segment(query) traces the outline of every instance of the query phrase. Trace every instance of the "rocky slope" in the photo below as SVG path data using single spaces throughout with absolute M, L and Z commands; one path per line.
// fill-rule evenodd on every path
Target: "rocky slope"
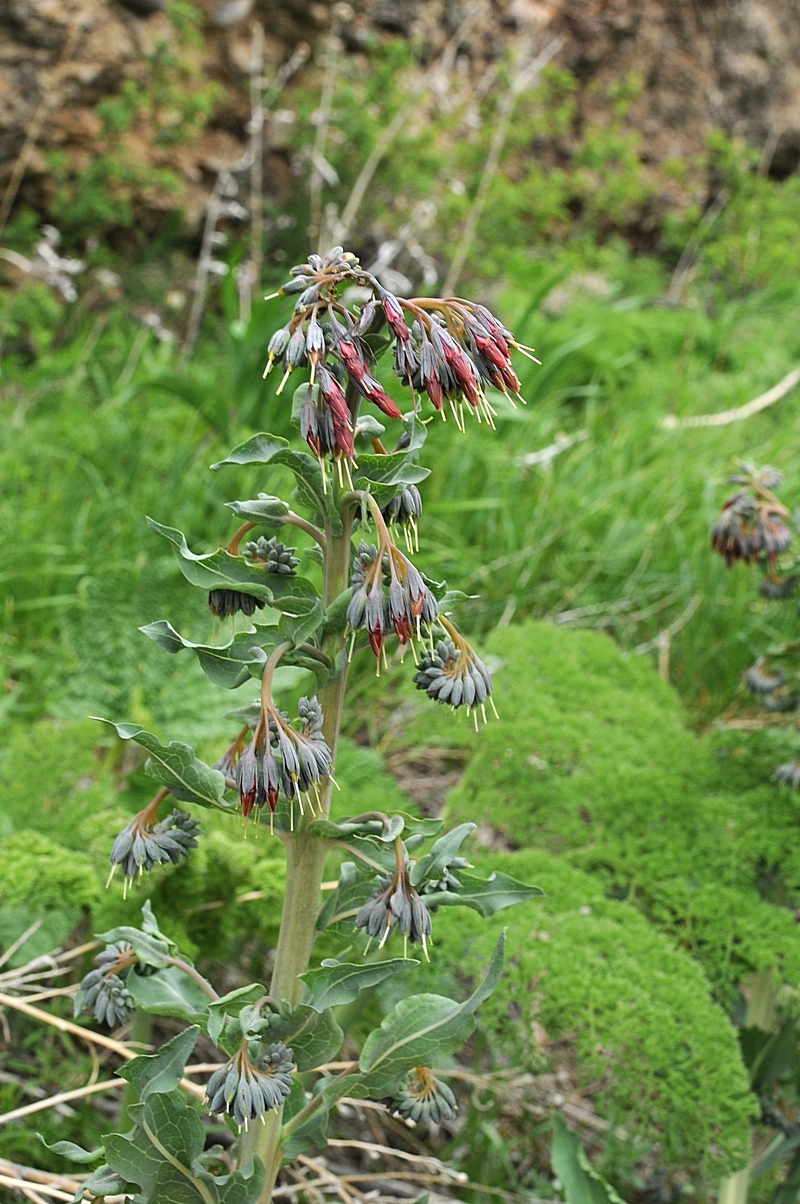
M 182 182 L 182 204 L 189 228 L 196 228 L 215 172 L 240 160 L 246 144 L 254 20 L 265 30 L 264 73 L 267 78 L 304 42 L 319 60 L 325 33 L 338 20 L 343 48 L 358 71 L 361 51 L 371 36 L 412 38 L 428 60 L 450 42 L 452 68 L 478 77 L 514 43 L 562 38 L 556 60 L 578 80 L 577 122 L 601 117 L 610 106 L 609 87 L 637 73 L 642 83 L 628 118 L 642 135 L 641 156 L 646 165 L 696 156 L 715 127 L 742 137 L 762 151 L 765 167 L 779 179 L 793 172 L 800 158 L 800 0 L 507 0 L 360 0 L 359 10 L 306 0 L 199 0 L 199 23 L 190 25 L 191 6 L 179 0 L 166 16 L 162 0 L 0 0 L 0 188 L 46 214 L 53 194 L 53 162 L 72 173 L 88 170 L 100 151 L 114 154 L 113 122 L 98 113 L 98 102 L 120 96 L 132 83 L 145 90 L 158 63 L 178 72 L 171 85 L 135 122 L 120 120 L 119 142 L 137 161 L 176 172 Z M 174 196 L 134 172 L 124 184 L 145 221 L 174 206 Z M 285 133 L 273 124 L 269 137 L 277 156 L 268 175 L 268 188 L 279 182 Z M 184 86 L 195 101 L 194 111 L 174 102 L 174 88 Z M 166 135 L 188 121 L 191 135 L 183 140 Z M 662 208 L 685 199 L 676 191 L 664 197 Z

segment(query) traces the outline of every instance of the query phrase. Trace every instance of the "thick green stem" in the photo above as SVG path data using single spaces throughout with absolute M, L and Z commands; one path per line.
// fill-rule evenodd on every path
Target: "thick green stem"
M 308 969 L 315 936 L 320 890 L 328 847 L 327 843 L 307 835 L 306 829 L 313 816 L 308 814 L 301 819 L 295 834 L 285 836 L 287 855 L 287 876 L 280 931 L 270 989 L 271 995 L 277 1000 L 287 1000 L 292 1006 L 300 1002 L 303 984 L 299 976 Z M 241 1135 L 239 1165 L 244 1167 L 253 1154 L 263 1160 L 266 1172 L 265 1185 L 258 1204 L 269 1204 L 281 1161 L 280 1140 L 282 1113 L 273 1111 L 268 1114 L 264 1124 L 255 1125 Z M 343 533 L 336 537 L 327 529 L 323 597 L 323 604 L 326 608 L 346 587 L 349 575 L 352 519 L 352 506 L 344 505 L 343 510 Z M 319 697 L 324 716 L 323 735 L 333 753 L 335 762 L 346 682 L 346 668 L 338 680 L 320 691 Z M 327 637 L 324 650 L 333 662 L 345 639 L 338 634 Z M 328 779 L 321 794 L 321 804 L 326 817 L 330 809 L 332 782 Z

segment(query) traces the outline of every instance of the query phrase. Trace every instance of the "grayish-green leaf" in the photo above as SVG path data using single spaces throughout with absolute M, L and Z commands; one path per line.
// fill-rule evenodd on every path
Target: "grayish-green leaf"
M 419 859 L 412 867 L 410 873 L 412 884 L 417 887 L 427 878 L 438 880 L 446 866 L 456 857 L 463 842 L 470 833 L 475 830 L 476 825 L 470 822 L 461 824 L 447 832 L 436 841 L 427 855 Z
M 99 717 L 92 717 L 112 727 L 123 740 L 132 739 L 150 754 L 144 768 L 147 773 L 169 789 L 170 793 L 178 800 L 213 807 L 224 807 L 225 780 L 222 774 L 198 759 L 189 745 L 173 740 L 166 746 L 154 735 L 137 724 L 129 723 L 118 723 Z
M 295 476 L 299 498 L 313 512 L 322 515 L 336 535 L 340 535 L 343 529 L 340 516 L 334 502 L 332 482 L 324 482 L 320 467 L 315 458 L 306 452 L 292 451 L 287 441 L 262 433 L 255 436 L 233 449 L 225 459 L 210 466 L 216 471 L 225 464 L 278 464 L 289 468 Z
M 130 1061 L 118 1071 L 119 1075 L 131 1083 L 140 1101 L 144 1101 L 152 1095 L 171 1092 L 179 1085 L 187 1061 L 195 1046 L 200 1030 L 198 1026 L 191 1026 L 172 1039 L 154 1055 L 142 1055 Z
M 167 620 L 161 620 L 138 628 L 165 651 L 175 654 L 183 650 L 194 651 L 206 676 L 213 684 L 229 689 L 237 688 L 254 676 L 260 677 L 269 654 L 278 641 L 278 628 L 269 629 L 252 627 L 246 631 L 236 633 L 231 641 L 221 646 L 198 644 L 183 638 Z
M 242 501 L 233 501 L 224 504 L 238 517 L 268 528 L 275 528 L 284 525 L 284 517 L 289 513 L 290 507 L 280 498 L 261 493 L 258 498 Z
M 505 908 L 540 896 L 544 893 L 541 888 L 527 885 L 499 871 L 493 872 L 488 879 L 480 879 L 459 869 L 456 874 L 462 886 L 459 890 L 436 892 L 424 896 L 426 904 L 437 906 L 467 906 L 477 911 L 484 917 L 488 917 Z
M 336 888 L 328 897 L 320 910 L 317 920 L 317 928 L 322 929 L 348 918 L 353 918 L 369 897 L 375 885 L 374 878 L 365 878 L 353 862 L 346 862 L 341 865 L 339 882 Z
M 231 991 L 217 1000 L 210 1003 L 208 1009 L 207 1029 L 211 1040 L 216 1043 L 222 1031 L 226 1015 L 233 1016 L 246 1004 L 254 1004 L 268 992 L 261 984 L 255 983 Z
M 317 1011 L 349 1003 L 356 999 L 362 991 L 377 984 L 393 974 L 418 966 L 420 961 L 414 959 L 397 958 L 367 963 L 344 963 L 331 959 L 323 960 L 320 967 L 300 975 L 306 985 L 308 996 L 304 1001 Z
M 341 1048 L 344 1036 L 330 1009 L 320 1012 L 305 1003 L 292 1009 L 282 1000 L 280 1013 L 269 1013 L 264 1017 L 268 1024 L 266 1040 L 279 1041 L 292 1048 L 298 1071 L 303 1072 L 314 1068 L 334 1058 Z
M 80 1184 L 69 1204 L 79 1204 L 84 1199 L 85 1193 L 95 1197 L 101 1197 L 125 1194 L 132 1194 L 125 1190 L 131 1186 L 107 1165 L 103 1165 L 95 1170 L 84 1182 Z
M 380 1098 L 393 1092 L 409 1069 L 417 1065 L 436 1065 L 436 1061 L 451 1054 L 469 1037 L 475 1026 L 474 1013 L 480 1005 L 494 990 L 502 972 L 505 931 L 497 941 L 486 977 L 466 1001 L 459 1003 L 442 996 L 431 994 L 416 995 L 401 1000 L 385 1018 L 380 1027 L 369 1034 L 363 1048 L 359 1065 L 371 1098 Z
M 176 1017 L 194 1023 L 204 1024 L 208 1013 L 210 999 L 198 984 L 177 967 L 170 966 L 146 977 L 133 971 L 127 977 L 126 986 L 138 1008 L 152 1015 Z
M 614 1188 L 591 1167 L 578 1136 L 569 1131 L 560 1115 L 556 1113 L 554 1119 L 553 1140 L 551 1150 L 551 1161 L 553 1170 L 564 1186 L 567 1204 L 624 1204 Z
M 40 1132 L 36 1134 L 38 1138 L 47 1149 L 75 1163 L 82 1164 L 90 1164 L 97 1161 L 105 1156 L 103 1145 L 92 1151 L 86 1150 L 71 1141 L 63 1140 L 49 1145 Z

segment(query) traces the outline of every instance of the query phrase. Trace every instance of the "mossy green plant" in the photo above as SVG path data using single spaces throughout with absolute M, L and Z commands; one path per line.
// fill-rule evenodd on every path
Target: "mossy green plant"
M 592 1083 L 594 1108 L 611 1124 L 605 1159 L 620 1158 L 619 1146 L 626 1146 L 628 1162 L 655 1158 L 660 1166 L 685 1166 L 699 1183 L 739 1169 L 747 1157 L 750 1125 L 757 1113 L 734 1028 L 712 996 L 699 964 L 660 933 L 629 903 L 607 898 L 599 879 L 569 865 L 565 858 L 544 851 L 526 849 L 504 854 L 492 853 L 492 867 L 512 875 L 533 875 L 546 892 L 543 898 L 491 922 L 485 931 L 479 923 L 446 909 L 437 916 L 437 959 L 456 975 L 475 975 L 503 923 L 508 927 L 509 962 L 503 988 L 482 1012 L 493 1050 L 530 1071 L 541 1071 L 547 1049 L 560 1048 L 560 1056 L 575 1064 L 582 1086 Z M 472 859 L 479 865 L 487 858 L 483 852 Z
M 738 985 L 750 974 L 771 967 L 793 984 L 800 980 L 800 939 L 792 910 L 774 901 L 792 902 L 800 887 L 800 858 L 796 849 L 800 807 L 793 792 L 767 784 L 764 768 L 775 757 L 768 738 L 720 733 L 698 738 L 686 727 L 686 718 L 676 693 L 658 678 L 649 659 L 624 654 L 604 634 L 561 630 L 547 623 L 529 623 L 497 632 L 485 645 L 499 663 L 496 678 L 502 720 L 486 728 L 479 738 L 443 713 L 432 720 L 429 713 L 406 733 L 407 740 L 471 746 L 475 751 L 448 803 L 448 819 L 478 815 L 512 846 L 545 849 L 593 875 L 609 896 L 630 899 L 651 922 L 699 961 L 723 1007 L 732 1007 Z

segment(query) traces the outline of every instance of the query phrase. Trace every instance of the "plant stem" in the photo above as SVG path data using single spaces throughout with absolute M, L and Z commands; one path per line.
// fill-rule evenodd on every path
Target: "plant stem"
M 294 1007 L 301 1001 L 303 984 L 299 976 L 308 969 L 315 935 L 321 881 L 329 847 L 327 842 L 308 835 L 306 829 L 313 815 L 302 817 L 295 833 L 284 838 L 287 854 L 287 876 L 280 931 L 270 989 L 275 1000 L 286 1000 Z M 253 1125 L 240 1139 L 239 1166 L 244 1168 L 254 1154 L 263 1160 L 267 1176 L 258 1204 L 268 1204 L 281 1163 L 280 1142 L 282 1111 L 271 1111 L 262 1125 Z M 343 531 L 337 537 L 328 526 L 325 535 L 326 540 L 322 606 L 327 607 L 346 587 L 349 576 L 353 506 L 346 501 L 342 508 Z M 319 696 L 324 716 L 323 735 L 333 754 L 335 763 L 346 683 L 346 666 L 339 679 L 321 690 Z M 343 634 L 337 633 L 326 636 L 323 650 L 333 663 L 344 642 Z M 328 778 L 321 793 L 321 804 L 325 817 L 329 812 L 333 783 Z

